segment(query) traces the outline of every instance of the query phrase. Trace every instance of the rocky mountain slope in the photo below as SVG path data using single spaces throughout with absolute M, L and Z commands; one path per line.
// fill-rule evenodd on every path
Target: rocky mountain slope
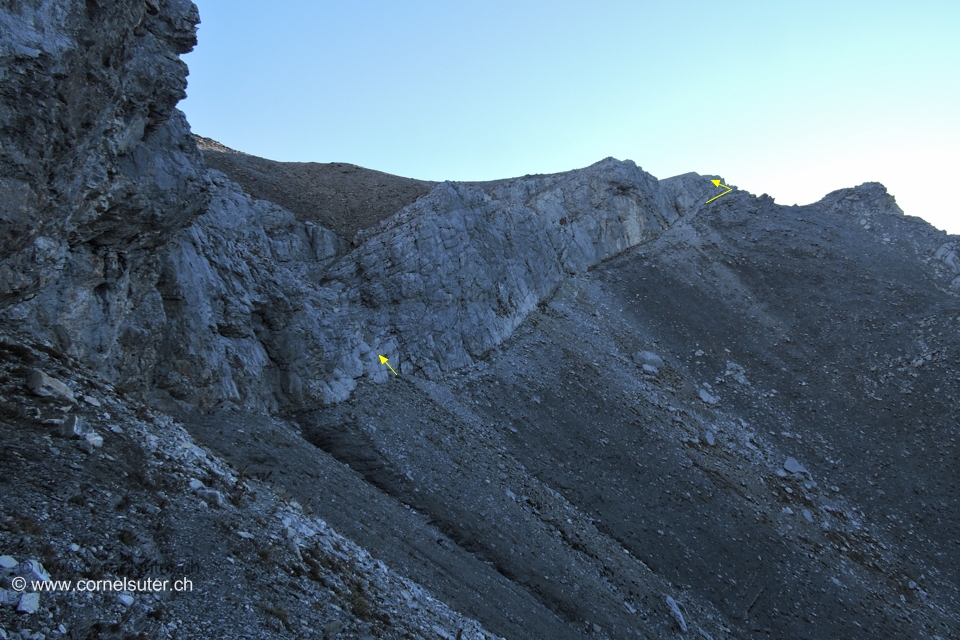
M 277 162 L 261 158 L 231 149 L 212 139 L 196 136 L 197 144 L 203 153 L 206 166 L 224 172 L 248 194 L 256 198 L 276 203 L 292 213 L 299 221 L 317 224 L 333 231 L 343 240 L 349 242 L 358 231 L 380 222 L 429 192 L 437 183 L 400 177 L 345 163 L 311 163 Z
M 186 68 L 176 57 L 195 44 L 196 8 L 183 0 L 72 2 L 30 0 L 1 8 L 0 235 L 0 345 L 1 565 L 0 630 L 36 636 L 108 637 L 739 638 L 948 638 L 960 636 L 957 431 L 960 412 L 960 241 L 904 214 L 879 183 L 838 191 L 806 207 L 785 207 L 738 190 L 710 203 L 716 176 L 689 174 L 659 181 L 631 162 L 608 159 L 581 170 L 483 183 L 426 183 L 344 165 L 272 163 L 193 136 L 175 105 L 184 88 Z M 191 592 L 14 591 L 19 575 L 35 580 L 190 579 Z

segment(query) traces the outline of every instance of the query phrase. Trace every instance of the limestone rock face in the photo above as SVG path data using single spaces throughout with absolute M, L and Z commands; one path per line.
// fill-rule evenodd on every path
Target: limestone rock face
M 156 250 L 82 247 L 73 250 L 63 276 L 31 299 L 6 309 L 6 317 L 96 368 L 126 390 L 145 394 L 164 409 L 209 408 L 225 402 L 257 410 L 297 409 L 346 400 L 362 375 L 382 382 L 389 373 L 377 356 L 388 355 L 404 373 L 433 377 L 470 365 L 504 340 L 566 278 L 657 235 L 692 210 L 684 202 L 702 201 L 710 180 L 683 177 L 660 182 L 631 163 L 609 159 L 582 170 L 481 185 L 445 183 L 379 225 L 359 233 L 352 251 L 329 229 L 295 219 L 291 213 L 267 201 L 252 199 L 217 171 L 209 174 L 211 197 L 205 211 Z
M 297 222 L 289 212 L 266 201 L 253 201 L 236 186 L 217 174 L 210 208 L 172 241 L 158 259 L 156 289 L 147 294 L 157 301 L 157 315 L 166 322 L 161 332 L 149 332 L 150 317 L 143 316 L 138 329 L 153 338 L 153 360 L 179 365 L 156 367 L 153 380 L 159 394 L 171 394 L 174 399 L 206 408 L 221 401 L 270 410 L 324 397 L 324 382 L 336 369 L 337 358 L 358 342 L 354 328 L 336 321 L 337 315 L 346 316 L 338 289 L 315 284 L 338 251 L 341 241 L 329 229 Z
M 471 364 L 506 338 L 563 280 L 655 235 L 688 210 L 663 204 L 693 197 L 691 187 L 665 180 L 668 189 L 630 162 L 607 160 L 583 170 L 483 186 L 446 183 L 377 226 L 357 234 L 358 247 L 348 253 L 331 230 L 297 222 L 290 213 L 264 201 L 254 201 L 218 173 L 209 210 L 173 240 L 159 258 L 156 292 L 144 297 L 155 301 L 157 323 L 165 324 L 150 360 L 164 363 L 152 377 L 154 395 L 206 408 L 224 401 L 255 409 L 303 408 L 346 400 L 364 374 L 381 382 L 389 375 L 377 356 L 392 357 L 403 373 L 434 377 Z M 141 334 L 157 337 L 149 328 L 150 314 L 142 314 Z M 704 190 L 702 179 L 692 187 Z
M 529 177 L 476 187 L 446 182 L 386 222 L 357 236 L 363 243 L 334 267 L 329 277 L 345 283 L 348 300 L 365 310 L 375 343 L 397 339 L 405 352 L 403 372 L 421 371 L 432 379 L 445 371 L 469 365 L 491 348 L 501 343 L 566 277 L 580 273 L 599 262 L 653 237 L 692 209 L 675 203 L 702 200 L 708 180 L 686 182 L 688 177 L 661 183 L 631 162 L 608 159 L 582 170 L 549 176 Z
M 165 410 L 210 409 L 224 403 L 259 411 L 297 410 L 347 400 L 363 375 L 381 383 L 390 375 L 378 356 L 387 356 L 402 374 L 437 379 L 444 373 L 471 366 L 502 342 L 565 281 L 628 249 L 662 237 L 671 242 L 704 242 L 688 233 L 687 225 L 713 190 L 709 177 L 686 174 L 660 182 L 631 163 L 608 159 L 579 171 L 478 184 L 444 183 L 384 221 L 357 234 L 351 250 L 333 231 L 306 221 L 267 201 L 253 199 L 222 174 L 211 170 L 207 176 L 210 198 L 204 212 L 154 250 L 80 246 L 72 251 L 62 277 L 33 298 L 5 310 L 5 316 L 95 368 L 126 390 L 136 392 Z M 883 187 L 867 185 L 831 195 L 824 202 L 860 214 L 901 213 Z M 768 200 L 739 193 L 738 206 L 760 210 Z
M 106 261 L 87 254 L 88 268 L 71 273 L 33 298 L 7 309 L 5 317 L 93 366 L 126 390 L 151 394 L 157 402 L 176 408 L 184 403 L 205 408 L 224 400 L 272 410 L 282 405 L 275 395 L 302 398 L 300 379 L 323 379 L 323 342 L 311 347 L 322 335 L 318 325 L 337 295 L 310 284 L 339 251 L 340 239 L 324 228 L 297 222 L 290 213 L 266 201 L 253 201 L 236 186 L 214 173 L 210 207 L 188 227 L 173 235 L 161 251 L 138 251 L 136 261 L 108 252 Z M 91 275 L 99 272 L 109 274 L 107 280 Z
M 131 0 L 63 1 L 28 0 L 0 6 L 0 141 L 0 303 L 18 302 L 65 275 L 110 280 L 109 263 L 125 259 L 123 254 L 159 244 L 203 210 L 206 201 L 203 164 L 183 115 L 174 109 L 186 86 L 186 66 L 178 57 L 196 44 L 195 26 L 199 19 L 195 5 L 186 0 L 143 1 Z

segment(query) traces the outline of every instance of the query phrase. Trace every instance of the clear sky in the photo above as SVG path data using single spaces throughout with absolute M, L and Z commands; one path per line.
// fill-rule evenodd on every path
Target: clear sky
M 960 235 L 960 0 L 659 1 L 469 0 L 425 1 L 317 0 L 197 0 L 202 20 L 197 50 L 184 57 L 190 67 L 188 99 L 181 104 L 195 132 L 254 155 L 285 161 L 347 162 L 404 176 L 435 180 L 480 180 L 577 169 L 609 156 L 632 160 L 659 179 L 690 171 L 723 175 L 728 183 L 786 204 L 813 202 L 835 189 L 871 181 L 883 182 L 907 214 L 921 216 L 940 228 Z

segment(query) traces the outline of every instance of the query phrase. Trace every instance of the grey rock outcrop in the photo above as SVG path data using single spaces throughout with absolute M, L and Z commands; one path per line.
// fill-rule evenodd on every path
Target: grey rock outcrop
M 176 238 L 160 259 L 156 299 L 161 300 L 171 320 L 155 350 L 164 361 L 184 363 L 158 372 L 154 394 L 205 407 L 227 400 L 249 408 L 277 409 L 343 401 L 363 375 L 384 381 L 388 372 L 378 359 L 380 353 L 395 354 L 403 374 L 419 373 L 429 378 L 470 364 L 501 342 L 566 278 L 661 232 L 677 214 L 662 209 L 663 191 L 675 199 L 686 192 L 664 180 L 665 188 L 630 162 L 607 160 L 581 171 L 512 181 L 489 188 L 447 182 L 376 227 L 358 234 L 359 246 L 347 254 L 335 234 L 319 226 L 303 224 L 275 205 L 250 199 L 232 182 L 217 176 L 209 210 Z M 169 313 L 177 305 L 192 312 Z M 155 323 L 164 321 L 158 305 Z
M 156 247 L 205 208 L 205 170 L 183 114 L 173 108 L 185 95 L 187 66 L 177 57 L 194 47 L 198 10 L 189 0 L 66 2 L 27 0 L 0 7 L 3 37 L 0 41 L 0 140 L 0 304 L 20 301 L 65 278 L 102 288 L 98 294 L 116 285 L 116 276 L 139 248 Z
M 420 371 L 431 379 L 445 371 L 469 365 L 491 348 L 501 343 L 567 276 L 579 274 L 599 262 L 655 236 L 680 217 L 673 205 L 668 208 L 662 203 L 698 197 L 707 191 L 702 183 L 686 184 L 686 177 L 660 182 L 631 163 L 608 159 L 582 170 L 562 174 L 517 179 L 485 187 L 446 183 L 384 223 L 358 236 L 365 242 L 331 269 L 330 277 L 345 283 L 348 300 L 367 311 L 375 341 L 396 338 L 408 356 L 402 366 L 404 372 Z
M 938 248 L 934 255 L 934 259 L 940 262 L 943 266 L 953 278 L 951 284 L 953 288 L 960 289 L 960 254 L 958 254 L 959 245 L 955 243 L 945 243 Z
M 419 373 L 429 378 L 471 364 L 505 339 L 562 281 L 661 232 L 688 210 L 672 203 L 693 198 L 687 176 L 660 182 L 631 163 L 609 159 L 585 169 L 558 175 L 524 178 L 485 187 L 445 183 L 383 223 L 358 235 L 359 246 L 348 253 L 336 234 L 318 225 L 299 222 L 288 212 L 266 201 L 254 201 L 221 174 L 212 174 L 210 206 L 190 226 L 172 236 L 161 251 L 139 254 L 135 263 L 108 252 L 113 261 L 95 262 L 7 311 L 6 316 L 96 368 L 127 390 L 143 392 L 164 408 L 211 407 L 222 401 L 266 411 L 346 400 L 362 375 L 385 381 L 387 372 L 376 357 L 381 353 L 395 354 L 403 374 Z

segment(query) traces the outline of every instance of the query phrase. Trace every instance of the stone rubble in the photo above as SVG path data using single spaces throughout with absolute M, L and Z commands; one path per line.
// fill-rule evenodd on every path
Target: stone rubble
M 115 567 L 124 553 L 139 553 L 150 545 L 150 527 L 133 523 L 147 516 L 177 517 L 178 511 L 193 514 L 181 523 L 188 538 L 180 544 L 186 550 L 202 535 L 189 532 L 190 519 L 201 517 L 191 493 L 223 515 L 220 521 L 234 524 L 237 540 L 257 546 L 264 555 L 285 554 L 304 577 L 286 600 L 236 613 L 258 629 L 253 637 L 276 637 L 271 621 L 282 623 L 295 613 L 317 629 L 329 624 L 332 615 L 342 616 L 338 629 L 363 637 L 402 638 L 421 629 L 445 629 L 453 637 L 494 640 L 480 625 L 451 611 L 422 588 L 399 575 L 316 518 L 307 516 L 296 502 L 274 495 L 270 488 L 253 480 L 241 480 L 235 471 L 197 445 L 183 428 L 169 418 L 154 414 L 141 421 L 122 401 L 105 391 L 102 402 L 110 408 L 110 420 L 125 425 L 114 441 L 102 444 L 103 456 L 114 458 L 121 446 L 127 451 L 151 451 L 153 459 L 143 471 L 162 468 L 165 475 L 179 478 L 179 488 L 162 479 L 166 491 L 151 490 L 161 508 L 135 500 L 131 509 L 116 517 L 117 492 L 133 488 L 129 477 L 120 482 L 108 465 L 94 484 L 109 491 L 90 490 L 66 500 L 69 509 L 82 510 L 74 531 L 64 540 L 61 533 L 48 537 L 47 558 L 57 569 L 52 575 L 37 558 L 0 554 L 0 628 L 5 634 L 14 629 L 18 638 L 54 637 L 85 626 L 83 615 L 150 629 L 149 637 L 174 638 L 180 628 L 195 638 L 209 618 L 202 598 L 179 599 L 178 619 L 158 623 L 148 616 L 169 599 L 148 593 L 105 592 L 78 599 L 78 592 L 18 592 L 10 589 L 13 577 L 49 582 L 95 575 L 108 579 L 144 577 Z M 30 527 L 70 526 L 69 516 L 52 523 L 34 508 L 40 503 L 36 494 L 18 490 L 16 496 L 4 495 L 4 512 L 0 518 L 0 551 L 32 536 L 10 537 L 11 514 L 33 514 Z M 244 579 L 227 567 L 243 570 L 238 558 L 219 556 L 191 579 L 208 592 L 218 585 L 236 594 L 236 584 Z M 74 440 L 80 433 L 89 436 L 99 417 L 75 412 L 55 425 L 54 436 Z M 49 468 L 28 474 L 32 482 L 47 483 L 55 473 Z M 80 373 L 69 383 L 76 388 L 103 384 Z M 83 484 L 93 487 L 90 465 L 78 466 L 77 476 Z M 416 594 L 418 609 L 398 605 L 399 593 Z M 267 582 L 284 586 L 284 561 L 267 571 L 278 572 Z M 253 604 L 260 599 L 256 588 L 243 597 Z M 390 622 L 374 635 L 371 620 L 383 626 L 388 618 Z M 169 576 L 170 568 L 160 568 L 155 577 Z M 242 510 L 236 506 L 236 496 L 245 496 Z M 241 637 L 239 632 L 224 632 L 219 637 Z M 277 547 L 276 540 L 287 539 L 290 546 Z M 74 541 L 78 535 L 89 541 L 82 545 Z M 19 396 L 25 404 L 31 402 L 30 396 Z M 222 630 L 231 624 L 219 620 Z M 309 602 L 327 603 L 314 608 Z

